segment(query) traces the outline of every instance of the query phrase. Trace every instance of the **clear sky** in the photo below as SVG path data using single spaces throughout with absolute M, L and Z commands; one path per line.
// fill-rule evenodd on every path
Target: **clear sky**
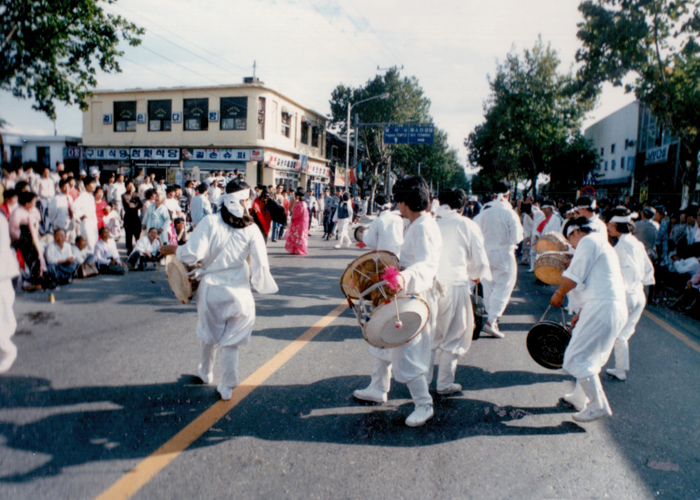
M 577 23 L 581 21 L 577 0 L 443 0 L 436 2 L 403 0 L 121 0 L 113 6 L 104 5 L 107 11 L 117 13 L 148 30 L 139 48 L 125 47 L 121 74 L 99 74 L 98 89 L 142 88 L 241 83 L 244 76 L 252 76 L 254 60 L 257 64 L 257 75 L 263 82 L 321 113 L 328 114 L 330 93 L 338 83 L 358 87 L 389 66 L 405 67 L 401 74 L 416 76 L 432 104 L 431 113 L 437 125 L 448 132 L 450 144 L 458 150 L 461 161 L 466 163 L 465 137 L 483 120 L 482 105 L 489 92 L 487 75 L 494 73 L 497 60 L 503 60 L 509 51 L 533 47 L 539 35 L 559 53 L 562 72 L 572 67 L 579 43 L 576 38 Z M 0 93 L 0 116 L 10 124 L 4 129 L 11 132 L 53 134 L 53 123 L 43 115 L 32 110 L 30 101 L 20 101 L 5 92 Z M 587 118 L 584 127 L 631 102 L 634 97 L 607 86 L 597 107 Z M 57 133 L 82 136 L 82 114 L 77 107 L 58 106 Z

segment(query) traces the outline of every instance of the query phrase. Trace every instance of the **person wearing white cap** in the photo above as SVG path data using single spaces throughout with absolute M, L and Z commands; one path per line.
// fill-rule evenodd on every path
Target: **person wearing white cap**
M 585 217 L 589 220 L 589 224 L 592 230 L 603 233 L 607 237 L 607 229 L 606 225 L 598 216 L 595 212 L 596 206 L 596 201 L 586 196 L 577 198 L 575 206 L 581 216 Z
M 481 230 L 477 224 L 470 219 L 460 215 L 464 207 L 466 196 L 462 189 L 446 189 L 439 194 L 440 205 L 436 217 L 443 243 L 437 277 L 438 281 L 445 285 L 445 294 L 437 300 L 437 322 L 432 345 L 432 357 L 428 378 L 431 379 L 433 365 L 437 360 L 438 372 L 436 391 L 440 394 L 452 394 L 462 391 L 462 386 L 455 382 L 456 369 L 460 358 L 466 356 L 471 344 L 474 327 L 474 319 L 470 294 L 470 283 L 492 278 Z
M 163 246 L 161 255 L 175 254 L 180 262 L 190 266 L 201 265 L 194 275 L 200 282 L 197 292 L 197 310 L 198 314 L 197 335 L 200 339 L 201 359 L 196 372 L 205 384 L 213 383 L 213 366 L 218 348 L 220 356 L 222 378 L 217 389 L 223 401 L 231 399 L 233 389 L 239 384 L 238 373 L 239 347 L 249 342 L 255 322 L 255 302 L 250 288 L 251 284 L 261 294 L 277 293 L 278 288 L 271 274 L 264 239 L 248 213 L 250 205 L 250 187 L 243 180 L 234 180 L 229 183 L 222 198 L 222 207 L 219 213 L 207 216 L 201 220 L 184 246 L 168 245 Z
M 539 212 L 534 220 L 531 239 L 531 253 L 533 248 L 535 253 L 535 259 L 537 254 L 536 247 L 537 241 L 543 236 L 551 232 L 555 232 L 560 233 L 562 228 L 562 220 L 558 213 L 556 213 L 554 203 L 550 200 L 546 200 L 541 203 L 541 212 Z M 534 259 L 531 262 L 531 268 L 534 273 Z
M 391 211 L 391 202 L 387 196 L 380 194 L 375 197 L 376 204 L 380 214 L 376 218 L 363 233 L 363 241 L 369 249 L 389 251 L 400 257 L 400 250 L 403 240 L 404 225 L 401 216 L 396 214 Z
M 496 338 L 503 338 L 504 334 L 499 330 L 497 321 L 504 312 L 509 301 L 517 279 L 517 264 L 514 251 L 523 238 L 523 229 L 518 216 L 512 208 L 509 201 L 510 191 L 507 185 L 502 182 L 497 182 L 495 188 L 496 199 L 486 204 L 483 210 L 474 220 L 479 226 L 483 234 L 492 277 L 483 281 L 485 307 L 488 314 L 488 319 L 483 328 L 484 332 Z
M 564 354 L 563 369 L 577 379 L 573 393 L 564 395 L 564 400 L 580 411 L 572 416 L 576 421 L 587 422 L 611 416 L 612 412 L 599 378 L 599 373 L 608 360 L 614 344 L 628 317 L 624 285 L 618 256 L 607 241 L 607 235 L 594 230 L 590 221 L 584 217 L 568 220 L 563 230 L 569 242 L 576 250 L 569 266 L 562 274 L 564 281 L 549 301 L 552 306 L 561 307 L 567 294 L 575 288 L 581 308 L 572 320 L 572 336 Z
M 629 369 L 629 350 L 628 343 L 635 330 L 637 324 L 640 319 L 646 304 L 645 285 L 651 285 L 655 284 L 654 273 L 654 268 L 644 246 L 635 236 L 631 234 L 632 218 L 629 211 L 625 208 L 617 208 L 612 211 L 610 220 L 607 225 L 610 236 L 619 238 L 614 248 L 619 258 L 626 292 L 626 300 L 628 308 L 628 319 L 615 341 L 613 350 L 615 361 L 615 368 L 606 369 L 607 374 L 621 380 L 626 380 L 626 374 Z
M 93 252 L 98 241 L 98 226 L 94 194 L 96 186 L 96 179 L 92 177 L 86 177 L 84 180 L 84 190 L 77 198 L 72 206 L 72 210 L 73 216 L 80 226 L 80 234 L 86 238 L 90 252 Z

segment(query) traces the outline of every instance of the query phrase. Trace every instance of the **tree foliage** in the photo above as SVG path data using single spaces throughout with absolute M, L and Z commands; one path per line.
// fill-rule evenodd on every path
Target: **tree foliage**
M 558 160 L 572 147 L 580 147 L 577 137 L 585 112 L 593 108 L 594 98 L 575 91 L 572 74 L 560 74 L 557 70 L 560 62 L 555 51 L 539 39 L 532 50 L 526 49 L 521 56 L 514 51 L 508 54 L 504 63 L 497 65 L 495 77 L 489 79 L 491 93 L 484 105 L 485 121 L 472 132 L 465 141 L 470 163 L 483 169 L 486 178 L 500 178 L 512 181 L 529 180 L 531 189 L 535 190 L 537 177 L 541 174 L 548 174 L 553 178 L 569 179 L 572 172 Z M 591 164 L 588 171 L 596 166 Z
M 700 0 L 585 0 L 578 6 L 585 21 L 579 25 L 578 37 L 583 44 L 577 53 L 577 60 L 583 64 L 578 73 L 581 88 L 591 96 L 600 93 L 600 84 L 607 81 L 616 86 L 624 85 L 627 92 L 631 92 L 676 134 L 684 146 L 684 158 L 694 158 L 700 148 L 698 129 L 700 122 L 700 44 L 698 40 L 700 33 Z M 629 75 L 635 77 L 634 82 L 625 84 L 624 79 Z
M 399 175 L 417 174 L 419 163 L 421 166 L 421 174 L 429 182 L 462 187 L 466 187 L 466 176 L 463 168 L 458 161 L 457 150 L 448 146 L 446 133 L 436 127 L 434 145 L 385 145 L 383 141 L 383 126 L 361 126 L 359 130 L 359 139 L 366 149 L 366 157 L 363 162 L 361 186 L 372 191 L 372 196 L 377 186 L 383 183 L 390 156 L 392 171 Z M 360 123 L 432 123 L 432 118 L 429 113 L 430 101 L 425 95 L 416 77 L 402 77 L 397 68 L 391 68 L 383 75 L 378 75 L 361 87 L 353 88 L 340 84 L 332 92 L 330 103 L 330 127 L 345 137 L 348 105 L 385 93 L 389 93 L 389 98 L 370 101 L 353 108 L 352 113 L 358 115 Z
M 100 3 L 112 3 L 116 0 L 5 0 L 0 8 L 0 89 L 10 91 L 17 97 L 34 99 L 34 108 L 55 120 L 55 101 L 61 101 L 68 104 L 78 104 L 83 110 L 87 109 L 86 99 L 96 84 L 96 68 L 106 72 L 120 72 L 118 58 L 124 54 L 116 48 L 121 38 L 133 46 L 138 45 L 144 30 L 122 18 L 104 11 Z

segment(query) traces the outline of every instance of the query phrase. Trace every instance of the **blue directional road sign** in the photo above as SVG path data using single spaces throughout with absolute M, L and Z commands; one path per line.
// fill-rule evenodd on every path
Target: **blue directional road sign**
M 432 124 L 403 124 L 399 125 L 386 125 L 384 131 L 384 144 L 390 145 L 393 144 L 407 144 L 412 145 L 421 144 L 426 145 L 433 144 L 434 136 L 434 128 Z

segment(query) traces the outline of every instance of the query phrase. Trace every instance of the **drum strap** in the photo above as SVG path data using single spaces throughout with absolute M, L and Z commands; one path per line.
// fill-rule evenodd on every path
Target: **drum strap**
M 561 308 L 560 309 L 562 316 L 563 324 L 566 328 L 566 324 L 567 324 L 565 315 L 564 310 L 565 309 Z M 540 323 L 544 320 L 547 314 L 551 308 L 552 306 L 550 305 L 542 316 L 538 323 Z

